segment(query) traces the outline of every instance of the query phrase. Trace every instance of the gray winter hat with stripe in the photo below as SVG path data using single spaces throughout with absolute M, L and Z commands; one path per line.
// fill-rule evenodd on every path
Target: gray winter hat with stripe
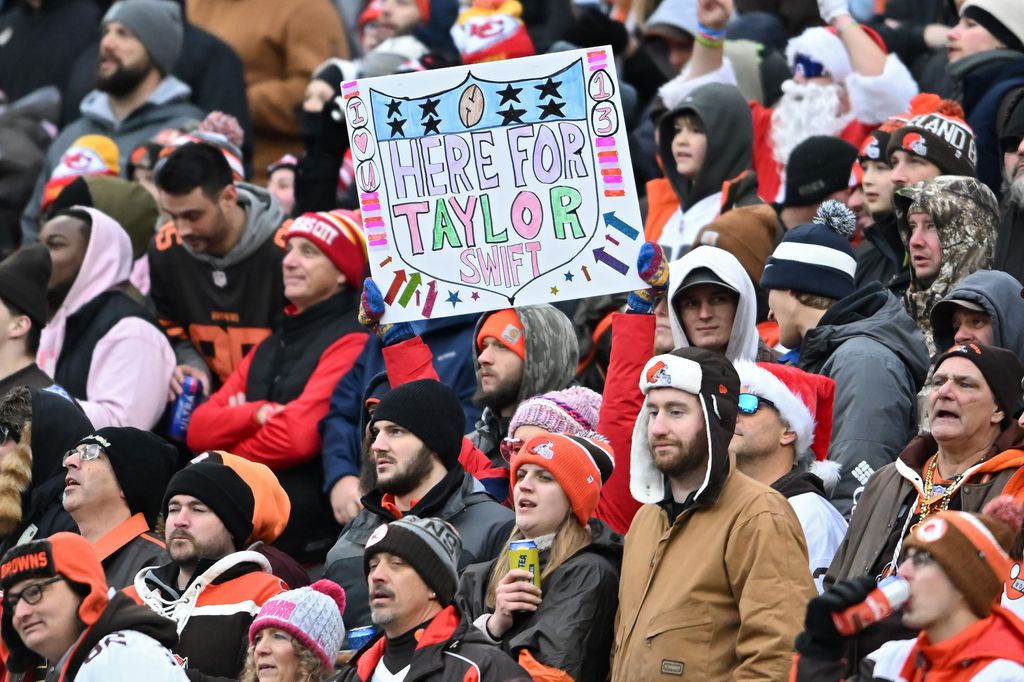
M 364 574 L 369 575 L 369 562 L 374 555 L 384 552 L 401 557 L 413 567 L 424 581 L 436 594 L 438 602 L 443 606 L 450 604 L 458 588 L 458 562 L 462 552 L 462 543 L 458 533 L 449 523 L 437 518 L 422 518 L 410 515 L 379 527 L 371 534 L 366 543 L 363 560 Z

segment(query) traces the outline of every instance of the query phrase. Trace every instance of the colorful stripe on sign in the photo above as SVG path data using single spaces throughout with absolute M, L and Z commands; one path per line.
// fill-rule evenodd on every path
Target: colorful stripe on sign
M 342 91 L 344 99 L 348 100 L 359 95 L 360 93 L 356 81 L 350 81 L 350 82 L 342 84 Z
M 604 50 L 589 52 L 587 54 L 588 70 L 592 72 L 606 68 L 607 62 L 607 56 Z

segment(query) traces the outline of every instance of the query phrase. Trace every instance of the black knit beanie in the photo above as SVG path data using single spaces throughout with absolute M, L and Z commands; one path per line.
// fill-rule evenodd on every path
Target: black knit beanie
M 799 144 L 792 152 L 786 167 L 786 186 L 784 204 L 787 207 L 809 206 L 820 202 L 834 193 L 849 187 L 853 163 L 857 160 L 858 152 L 857 148 L 840 138 L 829 136 L 812 136 Z
M 173 473 L 178 453 L 174 447 L 155 434 L 132 427 L 105 427 L 81 439 L 78 444 L 94 443 L 103 448 L 125 497 L 127 505 L 132 514 L 142 513 L 152 528 L 161 510 L 160 500 Z
M 27 316 L 36 328 L 44 327 L 48 318 L 47 287 L 51 275 L 52 263 L 48 249 L 40 243 L 17 250 L 0 263 L 0 300 Z
M 436 454 L 447 469 L 451 469 L 458 461 L 465 429 L 465 414 L 456 394 L 451 388 L 433 379 L 423 379 L 403 384 L 394 388 L 381 399 L 370 422 L 370 426 L 381 420 L 390 421 L 408 430 L 423 441 L 424 445 Z
M 945 351 L 936 361 L 933 367 L 933 372 L 949 357 L 962 357 L 970 361 L 978 367 L 994 396 L 998 406 L 1005 413 L 1004 424 L 1015 415 L 1022 396 L 1021 382 L 1024 377 L 1024 367 L 1014 352 L 1002 348 L 972 343 L 956 345 Z
M 183 494 L 192 496 L 204 503 L 216 514 L 232 537 L 234 546 L 238 549 L 244 548 L 253 531 L 253 518 L 255 506 L 255 500 L 251 489 L 235 471 L 226 465 L 209 462 L 199 462 L 185 467 L 173 476 L 164 495 L 161 509 L 166 511 L 169 501 L 174 495 Z
M 890 159 L 895 151 L 900 150 L 921 157 L 935 164 L 944 175 L 959 175 L 977 178 L 976 162 L 977 153 L 974 133 L 966 122 L 956 117 L 935 112 L 918 115 L 913 118 L 904 126 L 896 130 L 891 134 L 887 147 L 886 157 Z
M 378 527 L 367 540 L 363 560 L 364 575 L 369 575 L 369 561 L 376 554 L 384 552 L 403 558 L 413 567 L 425 583 L 436 593 L 438 601 L 443 607 L 451 604 L 458 587 L 458 562 L 462 552 L 462 543 L 457 531 L 449 523 L 437 518 L 421 518 L 414 516 L 406 516 L 401 519 Z

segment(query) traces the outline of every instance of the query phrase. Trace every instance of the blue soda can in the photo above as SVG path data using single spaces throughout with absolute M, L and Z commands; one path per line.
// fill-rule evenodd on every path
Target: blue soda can
M 508 551 L 509 570 L 519 569 L 529 571 L 533 578 L 533 583 L 541 589 L 541 573 L 539 551 L 536 543 L 530 540 L 511 541 Z
M 202 390 L 202 382 L 190 376 L 186 376 L 183 383 L 182 392 L 175 401 L 172 411 L 169 429 L 169 437 L 179 441 L 184 441 L 192 413 L 199 400 L 199 396 Z
M 348 632 L 348 648 L 355 650 L 359 650 L 374 637 L 376 633 L 376 629 L 373 625 L 353 629 Z

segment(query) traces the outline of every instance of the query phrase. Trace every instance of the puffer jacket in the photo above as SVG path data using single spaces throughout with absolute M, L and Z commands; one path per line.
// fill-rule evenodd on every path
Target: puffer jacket
M 404 678 L 405 682 L 518 682 L 530 679 L 528 674 L 507 655 L 488 641 L 473 625 L 463 618 L 456 606 L 452 605 L 437 614 L 426 627 L 418 643 L 407 673 Z M 363 647 L 343 670 L 330 678 L 327 682 L 368 682 L 374 678 L 374 672 L 385 652 L 387 641 L 382 632 Z
M 471 564 L 489 560 L 498 555 L 509 535 L 514 517 L 512 511 L 496 502 L 477 480 L 456 464 L 406 515 L 440 518 L 452 524 L 462 539 L 463 550 L 459 563 L 460 570 Z M 345 528 L 327 555 L 325 576 L 341 585 L 346 591 L 345 625 L 349 630 L 371 624 L 367 583 L 363 570 L 363 555 L 367 541 L 375 529 L 384 524 L 394 520 L 394 516 L 382 506 L 382 491 L 375 489 L 362 498 L 364 508 Z
M 523 326 L 525 341 L 525 357 L 519 391 L 516 397 L 517 405 L 528 398 L 545 392 L 564 389 L 572 382 L 578 362 L 578 342 L 571 323 L 564 313 L 549 304 L 519 307 L 514 309 Z M 499 450 L 500 441 L 506 436 L 511 416 L 505 418 L 489 407 L 484 410 L 473 431 L 467 435 L 471 442 L 497 466 L 508 467 Z M 476 343 L 481 327 L 488 316 L 483 314 L 478 321 L 473 335 L 474 369 L 479 370 L 479 348 Z
M 829 377 L 836 382 L 832 435 L 828 458 L 842 465 L 841 477 L 831 495 L 832 503 L 848 518 L 856 500 L 872 473 L 893 461 L 917 431 L 915 397 L 925 381 L 929 360 L 921 333 L 898 299 L 876 282 L 863 287 L 834 305 L 804 337 L 798 365 L 800 369 Z
M 541 583 L 543 598 L 537 612 L 517 614 L 510 630 L 501 637 L 500 646 L 529 670 L 533 662 L 562 671 L 575 681 L 606 680 L 609 671 L 607 653 L 612 644 L 622 552 L 622 537 L 594 518 L 589 526 L 594 540 L 561 565 Z M 469 566 L 461 577 L 459 599 L 468 620 L 474 621 L 493 610 L 486 605 L 490 575 L 495 565 L 494 561 Z M 548 562 L 549 549 L 540 552 L 542 567 Z M 525 649 L 529 657 L 519 657 Z
M 908 312 L 922 330 L 930 357 L 936 353 L 929 315 L 934 304 L 946 295 L 961 279 L 978 270 L 990 268 L 994 260 L 996 239 L 999 222 L 998 204 L 992 191 L 976 179 L 962 176 L 940 176 L 934 180 L 899 189 L 894 196 L 898 227 L 905 243 L 909 243 L 911 232 L 909 221 L 910 211 L 920 208 L 931 217 L 937 229 L 941 247 L 941 264 L 936 278 L 927 286 L 917 278 L 911 266 L 910 271 L 910 287 L 904 295 L 904 303 Z

